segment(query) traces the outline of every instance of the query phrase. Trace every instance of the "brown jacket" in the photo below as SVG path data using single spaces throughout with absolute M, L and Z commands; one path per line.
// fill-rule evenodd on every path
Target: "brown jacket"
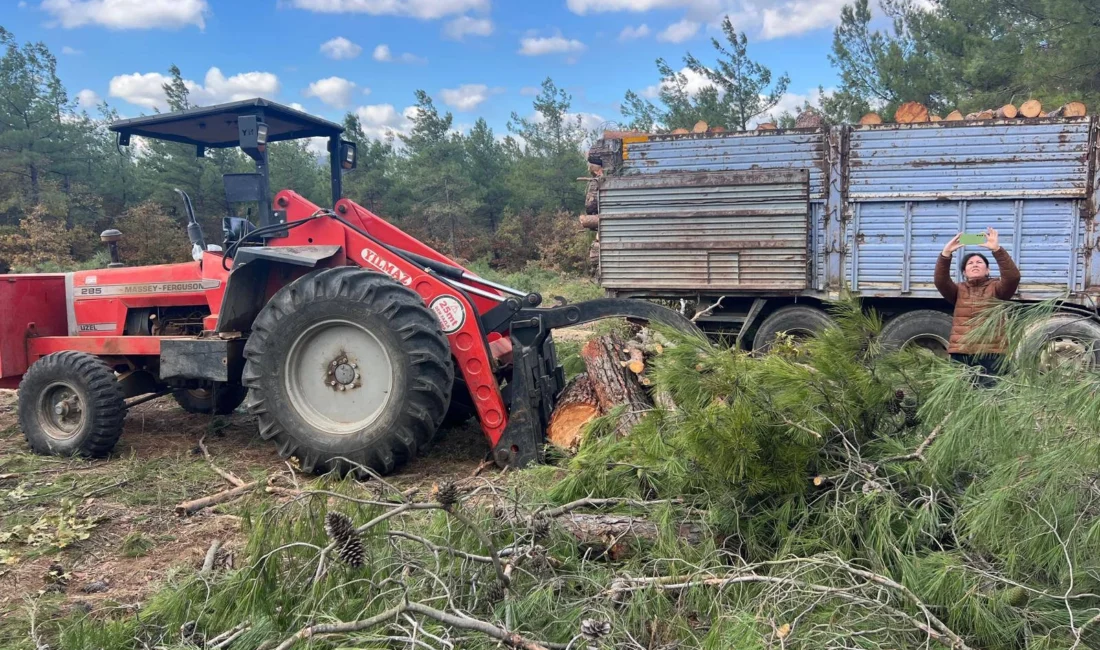
M 950 277 L 952 258 L 939 255 L 934 277 L 935 285 L 944 298 L 955 306 L 949 343 L 948 352 L 960 354 L 999 353 L 1004 352 L 1004 340 L 995 340 L 983 345 L 977 345 L 972 342 L 963 343 L 962 339 L 974 328 L 971 319 L 980 314 L 994 299 L 1009 300 L 1015 294 L 1021 279 L 1020 271 L 1003 247 L 993 253 L 1001 275 L 999 279 L 968 280 L 957 284 Z

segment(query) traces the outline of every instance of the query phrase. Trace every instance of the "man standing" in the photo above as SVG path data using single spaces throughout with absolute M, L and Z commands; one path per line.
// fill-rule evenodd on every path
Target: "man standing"
M 991 340 L 974 342 L 962 340 L 973 327 L 972 319 L 979 315 L 996 300 L 1009 300 L 1015 294 L 1021 279 L 1019 270 L 1007 252 L 1000 246 L 998 232 L 992 228 L 987 228 L 985 241 L 981 246 L 991 251 L 1000 271 L 1000 279 L 991 279 L 988 259 L 981 253 L 966 254 L 962 262 L 964 281 L 957 283 L 951 279 L 951 261 L 953 253 L 964 245 L 960 243 L 961 233 L 946 244 L 937 261 L 934 278 L 935 285 L 943 297 L 954 306 L 953 320 L 948 350 L 953 360 L 982 368 L 988 376 L 996 375 L 999 370 L 1000 360 L 1005 348 L 1003 337 L 998 336 Z

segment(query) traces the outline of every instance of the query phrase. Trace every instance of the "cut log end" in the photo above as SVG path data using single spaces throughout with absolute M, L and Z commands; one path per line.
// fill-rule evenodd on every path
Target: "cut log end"
M 580 225 L 584 228 L 590 230 L 598 230 L 599 222 L 599 214 L 584 214 L 579 217 Z
M 598 401 L 592 382 L 587 373 L 583 373 L 571 379 L 563 390 L 547 427 L 547 438 L 550 443 L 565 450 L 574 451 L 579 448 L 582 435 L 587 424 L 600 415 Z
M 927 122 L 929 117 L 928 108 L 919 102 L 912 101 L 906 102 L 899 106 L 895 113 L 895 122 L 904 124 L 909 123 L 916 123 Z
M 882 124 L 883 120 L 879 114 L 871 112 L 862 116 L 859 121 L 859 125 L 873 125 Z
M 963 114 L 958 110 L 954 110 L 944 118 L 944 121 L 962 121 L 964 118 Z
M 1013 119 L 1017 117 L 1018 111 L 1014 105 L 1010 104 L 1006 104 L 995 111 L 995 116 L 999 119 Z
M 1021 104 L 1018 112 L 1021 117 L 1028 118 L 1035 118 L 1043 114 L 1042 105 L 1039 100 L 1031 99 Z
M 697 134 L 706 132 L 708 128 L 708 124 L 704 121 L 700 120 L 692 127 L 692 132 Z
M 756 126 L 758 130 L 776 130 L 778 126 L 774 123 L 767 122 L 769 123 L 762 123 Z
M 823 118 L 816 110 L 809 109 L 800 113 L 797 117 L 795 123 L 795 128 L 820 128 L 823 124 Z
M 688 134 L 689 130 L 685 128 L 678 128 L 671 131 L 672 136 L 673 135 L 677 135 Z

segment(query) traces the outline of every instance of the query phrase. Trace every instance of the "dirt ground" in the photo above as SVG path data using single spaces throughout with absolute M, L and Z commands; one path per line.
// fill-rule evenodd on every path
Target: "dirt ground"
M 18 426 L 15 391 L 0 391 L 0 648 L 26 641 L 28 629 L 22 626 L 31 603 L 46 594 L 61 612 L 75 607 L 88 610 L 108 601 L 124 607 L 136 605 L 156 589 L 175 565 L 200 566 L 214 539 L 223 541 L 219 559 L 227 562 L 244 541 L 232 502 L 186 517 L 176 516 L 175 507 L 179 502 L 209 495 L 232 487 L 214 472 L 197 447 L 202 437 L 215 463 L 245 480 L 259 480 L 276 473 L 291 477 L 289 465 L 279 458 L 273 446 L 258 438 L 252 418 L 240 412 L 226 418 L 187 414 L 169 396 L 134 407 L 128 416 L 124 433 L 110 459 L 90 461 L 32 455 Z M 387 479 L 401 487 L 426 486 L 439 479 L 469 477 L 485 457 L 489 447 L 475 423 L 444 432 L 432 451 Z M 274 499 L 259 489 L 245 499 Z M 308 482 L 312 478 L 295 473 L 293 481 Z

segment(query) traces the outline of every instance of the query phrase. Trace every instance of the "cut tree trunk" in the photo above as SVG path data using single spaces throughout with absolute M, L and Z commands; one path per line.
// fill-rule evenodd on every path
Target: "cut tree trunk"
M 708 129 L 708 132 L 718 134 L 727 132 L 725 128 L 721 126 L 713 126 Z
M 705 121 L 699 120 L 693 127 L 692 132 L 697 134 L 701 133 L 705 133 L 707 131 L 708 125 Z
M 755 127 L 759 130 L 776 130 L 777 126 L 775 123 L 763 123 L 759 124 Z
M 582 547 L 586 548 L 590 554 L 594 552 L 611 560 L 618 560 L 629 557 L 633 546 L 651 546 L 660 538 L 660 530 L 657 525 L 643 518 L 622 515 L 577 513 L 573 512 L 558 517 L 553 520 L 576 538 Z M 700 527 L 681 523 L 676 532 L 678 537 L 690 544 L 694 545 L 703 541 L 704 533 Z
M 977 113 L 977 114 L 975 119 L 982 120 L 986 120 L 993 119 L 994 115 L 994 111 L 990 109 L 986 109 Z
M 677 128 L 672 131 L 671 134 L 676 135 L 688 134 L 689 130 L 685 128 Z
M 1087 115 L 1087 110 L 1085 104 L 1074 101 L 1066 104 L 1059 108 L 1047 113 L 1047 117 L 1055 118 L 1066 117 L 1079 117 Z
M 929 115 L 928 109 L 923 104 L 914 101 L 904 103 L 898 108 L 895 114 L 895 122 L 900 123 L 914 123 L 927 122 Z
M 822 116 L 817 112 L 813 110 L 805 110 L 796 117 L 795 128 L 818 128 L 822 126 L 823 120 Z
M 929 118 L 929 122 L 938 122 L 942 121 L 942 118 L 938 115 L 931 115 Z
M 1021 104 L 1018 113 L 1025 118 L 1032 118 L 1039 117 L 1042 113 L 1042 103 L 1038 100 L 1030 99 Z
M 599 218 L 599 214 L 584 214 L 579 217 L 579 221 L 581 226 L 586 229 L 595 231 L 598 230 Z
M 629 361 L 625 362 L 627 368 L 636 375 L 640 375 L 645 371 L 644 352 L 639 343 L 632 341 L 626 344 L 629 357 Z
M 859 125 L 873 125 L 882 124 L 883 120 L 879 114 L 871 112 L 862 116 L 859 121 Z
M 627 434 L 643 419 L 644 413 L 653 407 L 636 376 L 620 363 L 624 358 L 624 344 L 618 336 L 611 334 L 590 339 L 582 348 L 581 355 L 586 365 L 588 375 L 593 385 L 601 411 L 606 413 L 621 405 L 625 405 L 625 409 L 619 420 L 616 430 L 617 435 L 622 436 Z
M 600 415 L 598 400 L 592 382 L 585 372 L 573 378 L 566 386 L 558 400 L 547 428 L 547 439 L 556 446 L 571 451 L 579 449 L 581 438 L 587 424 Z
M 1010 103 L 999 108 L 995 112 L 995 117 L 999 119 L 1013 119 L 1017 117 L 1018 111 L 1016 107 Z
M 964 117 L 959 110 L 954 110 L 944 118 L 944 121 L 963 121 Z

